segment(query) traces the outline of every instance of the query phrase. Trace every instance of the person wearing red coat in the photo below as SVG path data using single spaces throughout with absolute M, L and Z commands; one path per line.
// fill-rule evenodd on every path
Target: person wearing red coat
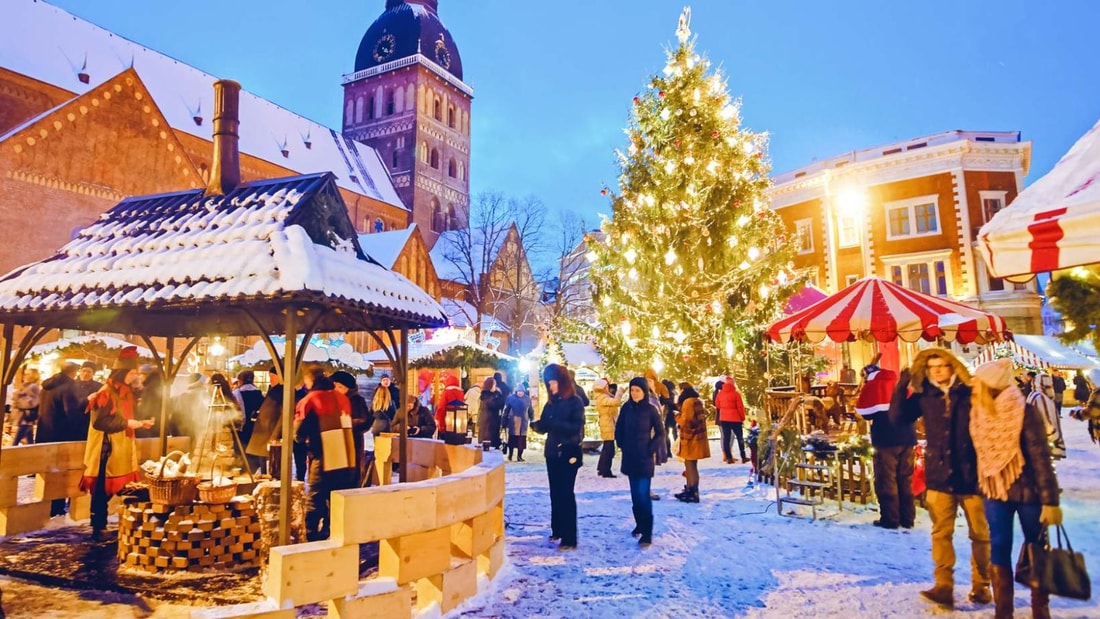
M 451 432 L 455 429 L 449 425 L 448 410 L 455 410 L 459 405 L 463 408 L 456 414 L 461 415 L 468 415 L 465 400 L 465 394 L 459 385 L 459 378 L 453 374 L 445 374 L 443 381 L 445 387 L 438 401 L 435 416 L 436 425 L 441 438 L 445 432 Z
M 723 454 L 723 462 L 732 464 L 736 462 L 732 455 L 732 438 L 736 437 L 742 462 L 746 463 L 750 461 L 745 452 L 743 433 L 743 425 L 746 417 L 745 408 L 742 397 L 737 389 L 732 376 L 726 376 L 716 398 L 716 405 L 718 409 L 718 419 L 721 432 L 721 443 Z
M 323 370 L 317 369 L 314 373 L 312 389 L 296 404 L 294 441 L 305 445 L 308 458 L 308 490 L 309 506 L 305 519 L 308 541 L 328 539 L 331 521 L 330 510 L 331 491 L 357 487 L 356 460 L 350 399 L 336 390 L 332 379 L 324 375 Z

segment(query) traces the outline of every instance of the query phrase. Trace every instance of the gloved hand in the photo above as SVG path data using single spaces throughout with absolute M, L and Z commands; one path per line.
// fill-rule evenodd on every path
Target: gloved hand
M 1041 524 L 1045 526 L 1052 526 L 1061 525 L 1063 520 L 1062 512 L 1059 506 L 1043 505 L 1039 519 Z

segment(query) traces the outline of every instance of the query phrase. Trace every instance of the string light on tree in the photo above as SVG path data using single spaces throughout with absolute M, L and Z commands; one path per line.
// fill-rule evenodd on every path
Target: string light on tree
M 685 10 L 676 29 L 677 46 L 668 52 L 664 71 L 653 77 L 631 103 L 625 157 L 620 156 L 619 188 L 609 194 L 612 217 L 603 223 L 604 241 L 592 246 L 600 266 L 599 276 L 593 278 L 598 322 L 613 325 L 626 315 L 640 327 L 633 332 L 604 328 L 596 341 L 610 375 L 634 375 L 649 367 L 692 382 L 736 367 L 735 351 L 760 359 L 752 348 L 767 320 L 779 315 L 784 302 L 802 284 L 785 272 L 796 251 L 778 217 L 767 208 L 768 164 L 764 155 L 766 136 L 741 127 L 740 102 L 729 95 L 725 80 L 696 49 L 690 27 L 690 11 Z

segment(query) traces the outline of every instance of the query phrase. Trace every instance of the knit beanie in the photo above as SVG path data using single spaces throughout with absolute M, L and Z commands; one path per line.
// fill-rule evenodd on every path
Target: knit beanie
M 118 358 L 113 368 L 115 370 L 128 370 L 137 369 L 138 351 L 136 346 L 126 346 L 120 352 Z
M 979 380 L 991 389 L 998 391 L 1005 389 L 1013 384 L 1013 361 L 1009 358 L 1003 358 L 997 360 L 988 362 L 981 365 L 976 368 L 973 375 L 975 379 Z

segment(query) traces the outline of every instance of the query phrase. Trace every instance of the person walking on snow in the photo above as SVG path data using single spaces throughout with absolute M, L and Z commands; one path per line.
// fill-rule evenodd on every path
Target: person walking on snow
M 676 455 L 685 461 L 685 476 L 687 483 L 683 492 L 675 495 L 677 499 L 686 502 L 699 503 L 699 478 L 698 460 L 710 458 L 710 452 L 704 405 L 698 398 L 690 397 L 684 400 L 680 413 L 676 417 L 676 421 L 679 425 L 679 451 Z
M 736 462 L 732 455 L 732 439 L 736 437 L 742 463 L 748 463 L 750 458 L 746 457 L 743 434 L 743 426 L 746 416 L 745 408 L 742 397 L 738 390 L 732 376 L 726 376 L 722 386 L 716 397 L 716 405 L 718 409 L 718 418 L 721 431 L 721 442 L 724 462 L 731 464 Z
M 617 477 L 612 472 L 612 464 L 615 453 L 615 428 L 621 404 L 619 400 L 610 394 L 608 380 L 601 378 L 594 383 L 593 390 L 593 396 L 599 416 L 600 435 L 603 442 L 600 451 L 600 455 L 597 465 L 597 472 L 600 477 L 609 478 Z
M 638 543 L 643 549 L 652 543 L 654 519 L 650 489 L 656 463 L 666 461 L 667 455 L 664 451 L 666 439 L 660 413 L 648 397 L 647 378 L 635 377 L 629 382 L 628 399 L 622 406 L 617 420 L 615 434 L 617 443 L 622 453 L 621 472 L 628 477 L 633 511 L 636 525 L 631 534 L 639 537 Z
M 574 550 L 577 545 L 577 513 L 575 487 L 577 472 L 583 463 L 581 446 L 584 424 L 584 405 L 575 391 L 574 383 L 567 369 L 559 364 L 550 364 L 543 370 L 543 378 L 547 388 L 548 400 L 543 409 L 539 419 L 531 423 L 531 429 L 547 435 L 544 448 L 551 501 L 551 540 L 560 540 L 559 550 Z
M 879 499 L 880 518 L 873 522 L 874 526 L 888 529 L 913 528 L 915 521 L 915 506 L 912 485 L 914 469 L 914 448 L 917 443 L 915 427 L 912 422 L 893 422 L 889 413 L 892 397 L 894 407 L 900 406 L 904 394 L 895 396 L 898 376 L 895 372 L 880 368 L 877 364 L 882 355 L 875 355 L 870 364 L 863 369 L 864 382 L 856 403 L 856 413 L 871 423 L 870 435 L 874 453 L 873 459 L 875 492 Z
M 529 424 L 533 419 L 533 408 L 531 400 L 522 384 L 518 385 L 515 390 L 506 397 L 503 417 L 506 427 L 507 433 L 506 455 L 510 461 L 515 456 L 517 461 L 524 462 L 523 453 L 527 445 L 527 435 Z
M 955 555 L 953 537 L 958 509 L 962 508 L 968 524 L 971 543 L 971 590 L 967 598 L 975 604 L 988 604 L 993 600 L 990 591 L 990 534 L 982 498 L 978 492 L 978 478 L 975 448 L 970 435 L 970 417 L 971 399 L 970 374 L 962 361 L 946 349 L 935 347 L 919 352 L 908 371 L 903 371 L 898 383 L 900 406 L 890 413 L 898 417 L 894 422 L 911 423 L 923 417 L 927 443 L 925 454 L 926 503 L 932 522 L 932 553 L 935 583 L 931 589 L 920 591 L 923 597 L 944 607 L 953 608 Z

